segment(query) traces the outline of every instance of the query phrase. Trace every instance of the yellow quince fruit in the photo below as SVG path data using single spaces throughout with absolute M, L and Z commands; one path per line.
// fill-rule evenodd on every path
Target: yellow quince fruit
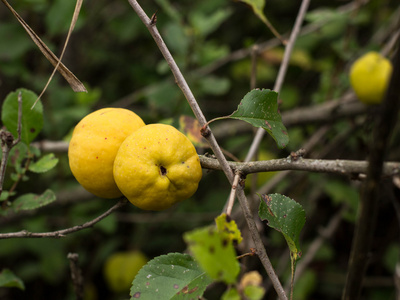
M 129 201 L 136 206 L 145 210 L 153 210 L 157 211 L 167 209 L 176 203 L 184 200 L 192 196 L 198 188 L 198 184 L 202 176 L 202 171 L 199 158 L 195 148 L 188 138 L 183 134 L 172 126 L 161 124 L 151 124 L 140 128 L 127 137 L 120 147 L 114 161 L 114 176 L 117 186 Z
M 377 52 L 371 51 L 362 56 L 353 63 L 350 70 L 350 83 L 358 98 L 362 102 L 366 104 L 378 104 L 382 102 L 384 96 L 389 83 L 392 70 L 392 65 L 390 61 Z
M 105 108 L 96 111 L 83 118 L 75 127 L 69 145 L 68 153 L 70 169 L 78 182 L 88 191 L 101 198 L 116 198 L 122 196 L 114 180 L 113 173 L 113 165 L 116 154 L 121 144 L 127 136 L 139 128 L 146 125 L 141 118 L 133 112 L 129 110 L 120 108 Z
M 115 292 L 129 292 L 133 280 L 141 268 L 148 262 L 148 258 L 141 251 L 135 250 L 130 251 L 118 252 L 113 254 L 107 258 L 103 267 L 103 273 L 107 284 L 110 289 Z

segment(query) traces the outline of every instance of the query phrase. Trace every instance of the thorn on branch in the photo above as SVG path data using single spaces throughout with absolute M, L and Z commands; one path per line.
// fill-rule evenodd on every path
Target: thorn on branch
M 250 252 L 246 253 L 243 254 L 237 257 L 237 259 L 239 259 L 249 256 L 255 256 L 256 254 L 256 249 L 254 248 L 250 248 Z
M 2 147 L 6 146 L 7 148 L 11 148 L 13 144 L 14 140 L 14 138 L 12 134 L 10 132 L 6 131 L 1 131 L 0 133 L 0 137 L 2 145 Z
M 240 175 L 239 184 L 241 188 L 244 188 L 245 187 L 246 175 L 242 173 Z
M 211 133 L 210 129 L 206 126 L 208 125 L 204 125 L 200 130 L 201 135 L 205 138 L 207 138 Z
M 306 154 L 306 150 L 302 148 L 294 152 L 293 150 L 290 154 L 290 159 L 292 162 L 295 161 L 299 160 L 301 157 L 302 159 L 305 154 Z
M 156 25 L 157 19 L 157 10 L 152 16 L 150 20 L 150 25 L 152 26 Z

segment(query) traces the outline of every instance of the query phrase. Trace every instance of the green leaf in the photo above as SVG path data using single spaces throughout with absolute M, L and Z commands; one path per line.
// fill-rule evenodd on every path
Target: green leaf
M 147 263 L 138 273 L 132 283 L 132 287 L 130 292 L 131 300 L 136 299 L 146 300 L 169 299 L 179 300 L 184 299 L 196 299 L 201 297 L 207 286 L 213 281 L 204 272 L 190 255 L 177 253 L 172 253 L 157 257 Z
M 264 194 L 259 197 L 261 198 L 259 210 L 259 215 L 262 220 L 268 220 L 268 225 L 276 230 L 281 232 L 286 240 L 290 250 L 291 268 L 291 296 L 293 293 L 294 277 L 296 266 L 296 261 L 301 257 L 301 251 L 299 245 L 299 240 L 300 232 L 305 223 L 305 212 L 301 205 L 292 199 L 283 195 L 277 194 L 268 195 Z
M 226 290 L 223 294 L 221 298 L 221 300 L 240 300 L 242 299 L 238 291 L 235 287 L 231 287 L 230 289 Z
M 15 138 L 18 136 L 17 128 L 18 122 L 18 95 L 21 91 L 22 101 L 21 136 L 21 141 L 27 145 L 39 134 L 43 127 L 43 108 L 40 100 L 32 110 L 31 108 L 37 97 L 37 95 L 31 91 L 24 89 L 18 89 L 18 90 L 9 94 L 4 101 L 2 108 L 2 123 L 6 126 L 7 130 L 11 132 Z
M 343 218 L 346 220 L 354 223 L 356 219 L 358 209 L 360 200 L 359 199 L 359 193 L 356 188 L 338 180 L 331 180 L 322 185 L 323 189 L 332 200 L 334 204 L 339 204 L 346 203 L 346 208 L 343 212 Z
M 239 0 L 249 5 L 253 10 L 256 15 L 265 23 L 267 23 L 268 22 L 266 17 L 263 12 L 265 4 L 265 0 Z
M 287 241 L 291 253 L 295 260 L 301 256 L 301 251 L 299 245 L 299 235 L 305 223 L 305 212 L 301 205 L 292 199 L 283 195 L 277 194 L 273 194 L 269 195 L 261 195 L 261 198 L 259 210 L 259 215 L 262 220 L 267 220 L 269 226 L 281 232 Z
M 17 22 L 7 23 L 2 21 L 0 28 L 0 41 L 8 41 L 6 42 L 0 43 L 0 56 L 2 59 L 2 64 L 9 61 L 11 62 L 18 59 L 28 51 L 34 47 L 34 43 L 33 43 L 27 38 L 26 33 L 22 30 L 20 30 L 20 26 Z M 4 72 L 4 67 L 2 66 L 2 72 Z
M 3 190 L 0 196 L 0 202 L 7 200 L 9 196 L 9 192 L 5 190 Z
M 43 173 L 48 171 L 56 166 L 59 160 L 59 159 L 55 157 L 54 153 L 49 153 L 41 158 L 37 161 L 30 164 L 29 166 L 29 170 L 36 173 Z
M 11 271 L 8 269 L 3 269 L 1 273 L 0 271 L 0 287 L 14 287 L 18 288 L 22 290 L 25 290 L 25 287 L 23 281 L 19 278 Z
M 263 287 L 259 286 L 255 286 L 251 285 L 245 287 L 243 292 L 247 300 L 261 300 L 263 297 L 265 293 L 265 289 Z
M 31 210 L 47 205 L 56 200 L 56 196 L 52 190 L 47 189 L 43 194 L 39 195 L 31 193 L 23 195 L 19 197 L 13 202 L 12 206 L 14 207 L 15 211 L 26 210 Z
M 239 105 L 237 110 L 231 115 L 228 117 L 245 121 L 256 127 L 261 127 L 267 131 L 275 140 L 279 148 L 283 148 L 289 143 L 289 139 L 286 127 L 283 125 L 281 116 L 278 111 L 277 93 L 268 89 L 255 89 L 246 94 Z
M 210 95 L 222 95 L 226 93 L 227 93 L 231 86 L 230 81 L 226 78 L 219 77 L 209 75 L 211 76 L 207 76 L 200 78 L 196 79 L 202 92 L 203 92 Z
M 12 148 L 9 154 L 9 158 L 8 163 L 11 166 L 15 168 L 15 172 L 18 174 L 23 174 L 25 171 L 25 166 L 27 159 L 31 158 L 28 147 L 26 144 L 22 143 L 18 143 L 17 145 Z
M 243 298 L 250 300 L 261 300 L 263 297 L 265 293 L 265 289 L 262 284 L 263 280 L 262 277 L 258 271 L 250 271 L 250 272 L 243 274 L 240 283 L 239 287 L 245 297 Z
M 227 19 L 231 16 L 232 10 L 226 7 L 216 10 L 211 13 L 207 12 L 194 11 L 194 13 L 189 16 L 189 20 L 194 29 L 196 33 L 204 37 L 205 37 L 214 31 Z
M 188 244 L 189 249 L 201 266 L 207 273 L 212 278 L 215 280 L 222 281 L 228 284 L 234 283 L 240 271 L 240 267 L 236 257 L 236 253 L 231 239 L 228 238 L 225 232 L 221 232 L 214 226 L 207 226 L 209 227 L 200 228 L 184 234 L 184 241 Z
M 315 270 L 308 269 L 307 271 L 306 269 L 298 279 L 295 284 L 293 299 L 299 300 L 303 300 L 312 299 L 312 296 L 313 292 L 317 289 L 318 285 L 318 276 L 315 271 Z

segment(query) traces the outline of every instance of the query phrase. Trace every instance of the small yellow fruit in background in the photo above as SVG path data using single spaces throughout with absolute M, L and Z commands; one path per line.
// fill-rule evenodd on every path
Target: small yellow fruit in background
M 382 102 L 384 96 L 389 83 L 392 70 L 392 66 L 391 62 L 380 54 L 376 52 L 371 51 L 362 56 L 353 63 L 350 70 L 350 83 L 358 98 L 362 102 L 366 104 L 378 104 Z
M 107 198 L 114 198 L 122 196 L 113 178 L 113 165 L 115 157 L 119 147 L 126 137 L 139 128 L 145 126 L 145 124 L 140 117 L 130 110 L 119 108 L 105 108 L 96 111 L 83 118 L 76 126 L 73 132 L 68 151 L 70 169 L 77 180 L 84 188 L 98 197 Z
M 189 198 L 194 194 L 198 187 L 198 184 L 202 176 L 202 171 L 199 158 L 195 148 L 188 138 L 183 134 L 172 126 L 161 124 L 151 124 L 140 128 L 129 136 L 125 140 L 121 145 L 114 162 L 114 177 L 118 187 L 131 203 L 140 208 L 146 210 L 163 210 L 169 208 L 174 204 Z
M 119 252 L 115 253 L 108 258 L 104 264 L 103 273 L 109 289 L 115 292 L 125 292 L 129 293 L 132 282 L 136 275 L 143 266 L 148 262 L 148 257 L 140 251 L 135 250 L 133 251 Z

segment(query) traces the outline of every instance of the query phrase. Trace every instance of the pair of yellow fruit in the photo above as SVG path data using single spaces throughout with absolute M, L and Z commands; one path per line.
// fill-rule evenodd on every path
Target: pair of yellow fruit
M 116 198 L 124 195 L 134 205 L 145 210 L 164 210 L 176 203 L 191 197 L 196 191 L 202 175 L 200 161 L 195 148 L 188 138 L 172 126 L 163 124 L 152 124 L 146 125 L 140 117 L 130 110 L 119 108 L 106 108 L 95 111 L 83 118 L 76 126 L 73 132 L 68 151 L 69 163 L 72 173 L 80 184 L 87 190 L 97 196 L 104 198 Z

